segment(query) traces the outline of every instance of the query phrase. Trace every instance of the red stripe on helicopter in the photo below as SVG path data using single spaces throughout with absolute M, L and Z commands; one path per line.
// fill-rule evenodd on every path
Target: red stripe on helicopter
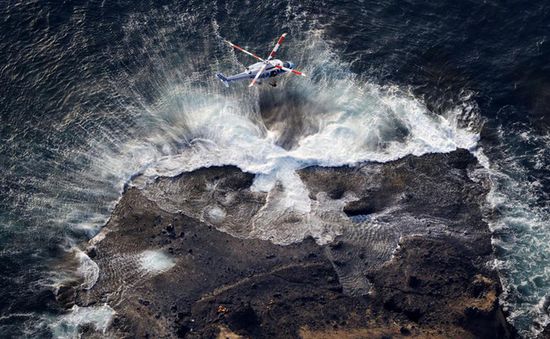
M 273 57 L 280 46 L 284 40 L 285 38 L 285 34 L 283 34 L 279 39 L 277 43 L 273 49 L 269 56 L 272 57 Z
M 299 75 L 305 76 L 306 75 L 298 71 L 291 69 L 290 70 L 291 72 L 296 74 Z M 275 65 L 275 68 L 282 69 L 284 69 L 284 67 L 277 65 Z
M 250 55 L 251 55 L 256 58 L 261 60 L 263 59 L 258 56 L 252 53 L 247 51 L 239 46 L 234 44 L 230 42 L 228 43 L 233 47 L 238 49 Z

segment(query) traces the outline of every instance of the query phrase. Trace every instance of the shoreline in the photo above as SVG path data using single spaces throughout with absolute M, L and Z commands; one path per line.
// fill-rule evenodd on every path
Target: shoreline
M 300 170 L 298 174 L 307 187 L 312 201 L 320 204 L 343 200 L 341 214 L 353 221 L 335 240 L 327 245 L 319 245 L 309 236 L 301 242 L 283 246 L 265 240 L 237 237 L 218 230 L 229 222 L 234 231 L 247 232 L 251 226 L 241 224 L 259 211 L 266 202 L 266 194 L 251 191 L 252 175 L 231 166 L 201 169 L 172 178 L 159 178 L 144 190 L 129 188 L 123 195 L 105 228 L 104 239 L 91 245 L 86 251 L 101 269 L 97 283 L 90 290 L 76 290 L 75 303 L 82 307 L 109 304 L 117 312 L 107 333 L 117 336 L 143 336 L 149 334 L 173 337 L 215 337 L 221 333 L 258 337 L 373 336 L 405 336 L 512 337 L 516 335 L 498 305 L 498 296 L 502 290 L 497 274 L 485 264 L 493 258 L 488 226 L 481 218 L 481 207 L 488 190 L 468 177 L 468 171 L 479 165 L 474 157 L 464 149 L 449 153 L 411 156 L 388 163 L 368 163 L 353 167 L 311 167 Z M 188 215 L 190 201 L 192 208 L 203 208 L 216 203 L 229 212 L 219 221 Z M 164 192 L 164 198 L 181 207 L 179 211 L 169 212 L 150 200 L 151 192 Z M 144 251 L 154 251 L 155 262 L 146 269 L 142 264 Z M 183 186 L 194 200 L 178 201 L 171 198 L 181 195 Z M 84 334 L 93 337 L 95 331 L 84 326 Z M 376 229 L 365 227 L 375 222 L 381 225 Z M 215 191 L 205 193 L 207 187 L 216 187 Z

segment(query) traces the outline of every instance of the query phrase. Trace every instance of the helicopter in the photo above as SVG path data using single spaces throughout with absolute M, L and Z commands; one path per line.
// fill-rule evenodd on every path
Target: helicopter
M 228 45 L 260 61 L 246 67 L 245 71 L 235 75 L 227 76 L 221 73 L 217 73 L 216 75 L 227 88 L 230 83 L 246 79 L 253 79 L 250 83 L 248 87 L 253 87 L 256 83 L 261 84 L 261 80 L 275 77 L 282 74 L 289 74 L 291 73 L 302 76 L 306 76 L 305 74 L 294 69 L 295 64 L 289 61 L 283 61 L 279 59 L 274 59 L 276 53 L 282 43 L 287 35 L 287 33 L 283 33 L 267 58 L 263 59 L 255 54 L 248 51 L 237 45 L 225 40 Z M 275 79 L 269 84 L 274 87 L 276 86 Z

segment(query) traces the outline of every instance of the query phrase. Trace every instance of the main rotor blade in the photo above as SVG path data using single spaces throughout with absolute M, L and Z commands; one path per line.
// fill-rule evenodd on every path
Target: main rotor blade
M 268 57 L 267 60 L 271 60 L 275 55 L 278 49 L 284 40 L 287 34 L 288 33 L 283 33 L 282 35 L 277 42 L 275 46 Z
M 241 47 L 230 42 L 231 41 L 223 40 L 232 47 L 245 53 L 260 61 L 265 61 L 265 60 L 254 54 L 246 50 Z
M 249 85 L 249 87 L 251 87 L 255 84 L 257 80 L 261 75 L 265 69 L 268 65 L 269 63 L 266 62 L 259 71 L 256 75 L 252 82 Z
M 294 73 L 294 74 L 302 76 L 306 76 L 305 73 L 304 73 L 291 69 L 278 65 L 275 65 L 276 68 L 285 70 L 285 71 Z

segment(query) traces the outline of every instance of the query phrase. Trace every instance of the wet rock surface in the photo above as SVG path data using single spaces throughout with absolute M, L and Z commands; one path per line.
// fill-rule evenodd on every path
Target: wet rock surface
M 254 225 L 251 221 L 270 197 L 251 189 L 254 176 L 231 166 L 202 169 L 173 178 L 161 178 L 144 189 L 128 188 L 102 232 L 88 244 L 88 252 L 100 269 L 99 278 L 92 288 L 77 290 L 76 305 L 90 306 L 108 303 L 117 313 L 108 331 L 116 337 L 257 338 L 374 338 L 405 337 L 506 338 L 515 336 L 498 305 L 501 288 L 497 275 L 486 263 L 493 259 L 488 226 L 482 219 L 481 209 L 487 192 L 482 178 L 473 182 L 469 175 L 478 169 L 477 161 L 466 151 L 458 150 L 448 154 L 430 154 L 419 157 L 411 156 L 389 163 L 334 168 L 312 167 L 300 170 L 298 174 L 307 187 L 312 204 L 332 202 L 341 209 L 340 214 L 329 213 L 324 217 L 342 221 L 342 230 L 334 242 L 320 246 L 311 238 L 285 246 L 252 237 Z M 93 337 L 98 334 L 86 329 L 84 336 Z

